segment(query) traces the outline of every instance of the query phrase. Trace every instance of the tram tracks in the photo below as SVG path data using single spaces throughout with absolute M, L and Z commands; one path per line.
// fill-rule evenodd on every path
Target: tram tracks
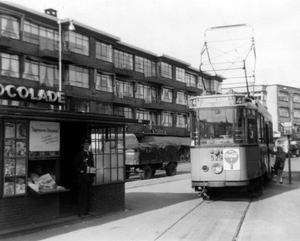
M 202 204 L 206 201 L 203 200 L 195 206 L 183 215 L 178 220 L 172 224 L 163 232 L 155 239 L 155 241 L 159 239 L 172 228 L 182 220 L 185 218 L 192 212 Z
M 243 224 L 248 211 L 252 202 L 253 198 L 251 198 L 246 209 L 245 210 L 243 215 L 242 216 L 238 226 L 235 234 L 232 240 L 233 241 L 238 241 L 238 236 L 242 227 Z
M 179 218 L 171 224 L 154 239 L 155 241 L 174 240 L 203 240 L 207 241 L 212 240 L 212 241 L 219 240 L 237 241 L 242 227 L 252 202 L 253 198 L 236 198 L 228 197 L 228 198 L 209 200 L 201 200 L 198 204 L 192 207 Z M 210 210 L 212 210 L 210 214 Z
M 178 205 L 178 202 L 169 203 L 169 205 L 177 204 L 177 209 L 174 209 L 174 214 L 172 218 L 168 219 L 164 217 L 160 220 L 157 220 L 157 222 L 164 220 L 164 225 L 161 225 L 162 229 L 156 229 L 155 232 L 157 236 L 154 235 L 151 240 L 159 241 L 172 240 L 200 240 L 211 241 L 220 240 L 237 241 L 246 219 L 247 214 L 255 197 L 260 196 L 259 194 L 251 194 L 244 192 L 234 192 L 230 193 L 226 192 L 211 196 L 208 200 L 192 197 L 189 202 L 187 198 L 182 199 L 182 204 Z M 179 187 L 178 181 L 184 182 L 185 187 L 187 184 L 187 179 L 183 178 L 180 180 L 174 180 L 166 182 L 157 181 L 156 185 L 155 182 L 143 183 L 143 186 L 154 186 L 149 189 L 155 195 L 157 194 L 157 190 L 161 190 L 164 186 L 168 191 L 166 194 L 166 199 L 168 199 L 168 193 L 175 194 L 170 189 L 174 186 Z M 183 190 L 182 194 L 189 195 L 194 195 L 186 193 L 186 189 L 181 189 Z M 139 187 L 134 186 L 128 189 L 134 191 L 132 190 Z M 164 198 L 164 195 L 160 193 L 160 198 Z M 159 213 L 165 213 L 164 208 Z M 168 210 L 171 206 L 165 205 Z M 155 186 L 159 183 L 159 188 Z M 178 193 L 178 189 L 177 187 L 176 193 Z M 180 206 L 183 208 L 178 209 Z

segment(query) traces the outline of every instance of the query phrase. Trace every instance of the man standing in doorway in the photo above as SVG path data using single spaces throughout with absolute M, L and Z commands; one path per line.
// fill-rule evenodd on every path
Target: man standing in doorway
M 82 144 L 83 148 L 83 149 L 79 151 L 75 158 L 74 162 L 74 166 L 76 171 L 78 175 L 78 214 L 80 217 L 84 217 L 84 216 L 89 214 L 90 213 L 91 203 L 91 194 L 92 184 L 94 181 L 94 177 L 95 173 L 93 153 L 89 151 L 90 145 L 91 144 L 89 140 L 85 139 Z

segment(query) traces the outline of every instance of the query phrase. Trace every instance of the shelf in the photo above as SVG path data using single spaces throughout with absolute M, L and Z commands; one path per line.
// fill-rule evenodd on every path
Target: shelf
M 52 189 L 47 189 L 36 191 L 29 186 L 28 185 L 28 189 L 31 191 L 28 191 L 32 194 L 41 195 L 45 194 L 60 193 L 66 192 L 70 191 L 70 190 L 63 187 Z

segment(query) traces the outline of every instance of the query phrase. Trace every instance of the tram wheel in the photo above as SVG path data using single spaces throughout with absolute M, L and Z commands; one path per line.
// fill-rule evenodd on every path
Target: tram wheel
M 144 180 L 145 179 L 150 179 L 152 176 L 152 168 L 148 165 L 144 165 L 146 166 L 143 166 L 142 170 L 144 171 L 139 173 L 140 179 Z

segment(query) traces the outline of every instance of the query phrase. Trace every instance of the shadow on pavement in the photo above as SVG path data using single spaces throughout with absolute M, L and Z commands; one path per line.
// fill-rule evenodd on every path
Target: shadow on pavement
M 199 203 L 201 200 L 197 195 L 193 193 L 188 194 L 184 193 L 159 193 L 154 192 L 150 193 L 146 192 L 132 192 L 126 194 L 126 209 L 123 211 L 119 211 L 101 216 L 88 217 L 87 219 L 83 219 L 71 224 L 57 227 L 52 227 L 51 229 L 39 230 L 39 232 L 29 234 L 22 236 L 5 239 L 6 240 L 19 241 L 17 240 L 28 241 L 34 241 L 41 240 L 54 237 L 60 235 L 69 233 L 74 232 L 78 230 L 97 226 L 124 219 L 138 215 L 156 210 L 165 208 L 183 202 L 199 199 Z

